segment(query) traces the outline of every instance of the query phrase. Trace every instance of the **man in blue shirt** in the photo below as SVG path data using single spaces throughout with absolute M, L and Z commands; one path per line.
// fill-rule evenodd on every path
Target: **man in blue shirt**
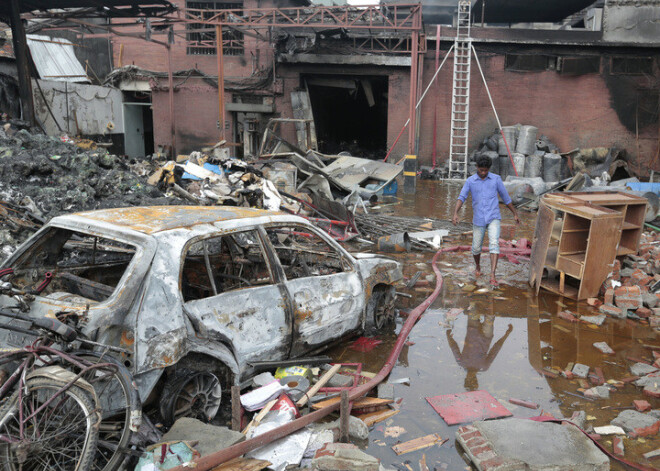
M 491 266 L 490 283 L 497 287 L 498 282 L 495 276 L 497 263 L 500 251 L 499 246 L 501 213 L 500 215 L 498 195 L 513 214 L 516 224 L 520 224 L 520 219 L 509 195 L 504 186 L 500 176 L 489 172 L 491 161 L 488 156 L 480 156 L 477 161 L 477 173 L 467 179 L 456 202 L 452 223 L 456 225 L 459 219 L 458 212 L 467 198 L 468 194 L 472 194 L 473 220 L 473 235 L 472 252 L 476 265 L 475 276 L 481 276 L 480 258 L 485 231 L 488 229 Z

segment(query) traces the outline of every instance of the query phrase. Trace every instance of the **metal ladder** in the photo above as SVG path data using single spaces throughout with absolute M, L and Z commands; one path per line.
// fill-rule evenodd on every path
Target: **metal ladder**
M 454 47 L 454 58 L 452 104 L 449 164 L 449 178 L 467 178 L 468 164 L 468 144 L 469 110 L 471 55 L 471 39 L 470 35 L 471 11 L 471 2 L 467 0 L 460 0 L 458 5 L 457 32 Z

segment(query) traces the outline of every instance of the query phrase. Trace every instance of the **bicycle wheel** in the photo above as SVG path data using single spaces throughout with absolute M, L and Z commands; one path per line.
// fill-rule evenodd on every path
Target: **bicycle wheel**
M 27 420 L 38 408 L 62 389 L 61 384 L 48 378 L 36 377 L 26 381 L 27 394 L 19 402 L 19 392 L 15 392 L 0 409 L 0 462 L 5 470 L 18 471 L 65 470 L 90 471 L 96 450 L 99 417 L 96 411 L 96 405 L 92 394 L 75 384 L 57 397 L 47 406 Z M 23 416 L 23 434 L 20 433 L 20 416 L 21 412 Z
M 91 469 L 95 471 L 112 471 L 118 469 L 126 457 L 129 442 L 141 419 L 141 404 L 136 386 L 128 369 L 113 357 L 95 352 L 79 351 L 70 354 L 76 358 L 93 363 L 111 363 L 117 367 L 116 371 L 111 372 L 100 369 L 93 369 L 81 377 L 94 386 L 102 413 L 102 419 L 99 430 L 99 438 L 94 462 Z M 77 373 L 77 369 L 72 365 L 67 365 L 71 370 Z

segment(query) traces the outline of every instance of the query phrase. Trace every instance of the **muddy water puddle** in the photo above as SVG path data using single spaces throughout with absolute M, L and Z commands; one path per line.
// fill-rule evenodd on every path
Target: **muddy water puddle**
M 576 379 L 554 378 L 542 374 L 542 370 L 555 367 L 564 370 L 570 362 L 602 368 L 605 380 L 620 380 L 631 375 L 629 358 L 652 360 L 651 346 L 660 346 L 660 339 L 652 329 L 635 321 L 607 318 L 601 326 L 584 323 L 571 323 L 556 316 L 561 310 L 569 310 L 580 315 L 598 315 L 596 308 L 542 291 L 538 297 L 527 285 L 527 263 L 515 265 L 503 258 L 498 263 L 498 278 L 504 282 L 496 289 L 491 288 L 485 275 L 475 280 L 471 255 L 466 253 L 449 253 L 441 256 L 438 265 L 444 279 L 442 293 L 414 327 L 388 381 L 409 380 L 394 385 L 394 396 L 402 399 L 399 413 L 372 428 L 365 451 L 381 459 L 384 466 L 400 469 L 420 469 L 419 461 L 424 455 L 429 469 L 465 469 L 468 464 L 455 440 L 456 426 L 448 426 L 426 401 L 427 397 L 485 389 L 517 417 L 534 417 L 546 412 L 556 417 L 570 417 L 575 411 L 586 411 L 588 425 L 605 426 L 636 399 L 649 400 L 653 409 L 660 409 L 660 400 L 644 396 L 641 388 L 628 384 L 610 393 L 610 399 L 586 400 L 578 389 L 580 385 Z M 390 214 L 450 219 L 460 186 L 421 181 L 416 195 L 402 198 L 399 204 L 389 207 Z M 351 350 L 350 341 L 333 349 L 329 354 L 337 361 L 363 363 L 363 370 L 377 373 L 390 352 L 404 319 L 400 317 L 389 330 L 374 333 L 383 343 L 367 354 Z M 420 280 L 428 279 L 427 285 L 404 291 L 413 297 L 398 299 L 402 311 L 415 307 L 430 294 L 435 283 L 430 263 L 433 253 L 412 253 L 398 258 L 404 263 L 404 274 L 408 279 L 421 270 Z M 624 439 L 625 459 L 647 466 L 659 465 L 645 460 L 640 454 L 660 448 L 660 436 Z M 397 456 L 390 446 L 436 432 L 449 440 L 444 444 Z M 531 238 L 536 212 L 520 212 L 522 223 L 515 236 Z M 509 403 L 510 397 L 539 404 L 539 409 L 530 409 Z M 615 351 L 615 355 L 605 355 L 592 346 L 596 342 L 605 342 Z M 611 452 L 611 437 L 602 437 L 599 443 Z M 508 210 L 502 207 L 503 223 L 513 223 Z M 465 209 L 461 220 L 471 221 L 470 207 Z M 488 272 L 490 262 L 484 257 L 481 270 Z M 455 240 L 461 244 L 470 244 L 469 238 Z M 611 469 L 625 469 L 613 461 Z

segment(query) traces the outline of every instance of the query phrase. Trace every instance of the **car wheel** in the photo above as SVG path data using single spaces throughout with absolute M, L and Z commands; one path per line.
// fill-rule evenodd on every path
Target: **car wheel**
M 386 324 L 391 323 L 394 319 L 394 311 L 395 289 L 391 286 L 375 289 L 369 302 L 369 318 L 368 320 L 373 322 L 374 327 L 378 330 L 382 329 Z
M 202 372 L 184 368 L 177 370 L 167 378 L 162 391 L 160 401 L 160 412 L 165 425 L 171 425 L 178 419 L 182 417 L 191 417 L 206 422 L 211 421 L 216 415 L 220 407 L 222 396 L 222 386 L 217 376 L 209 372 Z

